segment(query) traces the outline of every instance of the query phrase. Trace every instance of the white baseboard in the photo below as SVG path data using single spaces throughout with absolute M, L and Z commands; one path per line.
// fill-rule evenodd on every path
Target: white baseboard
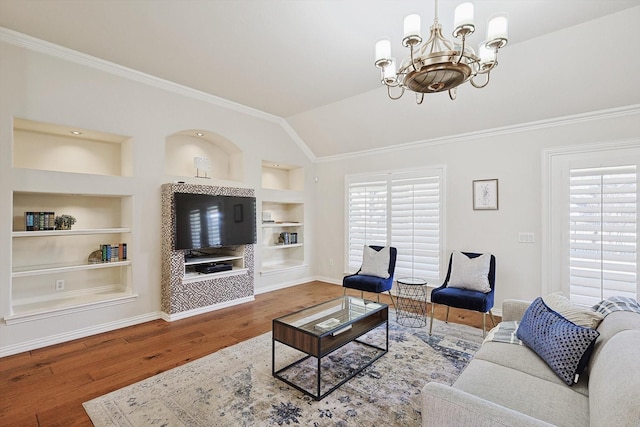
M 53 335 L 34 340 L 24 342 L 14 345 L 5 346 L 0 348 L 0 357 L 10 356 L 19 353 L 53 345 L 110 331 L 154 320 L 161 318 L 161 312 L 153 312 L 142 315 L 85 328 L 66 333 Z
M 173 314 L 169 314 L 162 312 L 160 317 L 165 321 L 170 322 L 198 315 L 207 313 L 221 309 L 253 301 L 255 300 L 254 296 L 250 296 L 226 302 L 221 303 L 177 313 Z

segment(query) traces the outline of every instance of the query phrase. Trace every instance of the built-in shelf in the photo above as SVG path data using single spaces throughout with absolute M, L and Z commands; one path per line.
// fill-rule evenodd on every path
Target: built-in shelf
M 102 228 L 100 229 L 82 229 L 60 230 L 27 231 L 16 231 L 12 232 L 12 237 L 20 238 L 21 237 L 32 237 L 55 236 L 87 235 L 102 234 L 113 234 L 130 233 L 132 228 Z
M 185 257 L 185 266 L 194 265 L 204 264 L 209 263 L 217 263 L 227 261 L 240 260 L 243 258 L 240 256 L 205 256 L 201 257 Z
M 130 143 L 128 138 L 82 129 L 83 136 L 78 138 L 69 134 L 67 127 L 18 120 L 14 121 L 14 157 L 11 230 L 10 312 L 4 318 L 6 324 L 34 321 L 134 300 L 130 241 L 132 234 L 132 195 L 117 194 L 110 184 L 122 189 L 125 176 L 129 175 Z M 73 228 L 68 230 L 43 230 L 27 231 L 26 212 L 46 212 L 44 227 L 52 229 L 54 216 L 73 215 L 77 221 Z M 127 244 L 127 259 L 115 258 L 108 262 L 95 262 L 102 246 Z M 76 167 L 72 162 L 83 163 L 89 160 L 60 158 L 58 151 L 67 150 L 83 150 L 94 154 L 91 163 Z M 37 156 L 48 153 L 46 167 L 42 166 L 37 158 L 28 158 L 28 151 L 42 149 Z M 104 190 L 93 191 L 86 183 L 100 181 L 96 187 Z M 74 180 L 69 179 L 69 173 L 74 173 Z
M 12 325 L 31 321 L 42 320 L 58 316 L 70 314 L 134 301 L 139 296 L 128 291 L 104 291 L 97 293 L 88 293 L 81 295 L 75 295 L 71 292 L 69 296 L 63 294 L 55 298 L 32 302 L 23 302 L 19 300 L 14 301 L 13 308 L 13 314 L 4 317 L 4 320 L 7 325 Z
M 266 276 L 284 273 L 306 268 L 309 266 L 304 263 L 299 263 L 292 261 L 288 262 L 283 262 L 276 264 L 271 265 L 267 264 L 262 266 L 260 273 L 262 276 Z
M 284 201 L 262 201 L 262 216 L 261 253 L 262 257 L 260 271 L 262 275 L 288 271 L 293 267 L 297 268 L 305 265 L 304 230 L 304 203 Z M 266 168 L 263 164 L 263 173 Z
M 264 228 L 269 228 L 288 227 L 300 227 L 304 224 L 297 222 L 274 222 L 272 223 L 263 223 L 262 226 Z
M 82 264 L 57 265 L 43 266 L 15 267 L 12 272 L 12 277 L 25 277 L 69 272 L 85 270 L 90 270 L 108 268 L 113 268 L 132 265 L 130 260 L 124 260 L 122 261 L 117 261 L 96 263 Z
M 263 248 L 268 250 L 273 249 L 278 249 L 276 250 L 283 249 L 290 249 L 294 248 L 303 247 L 303 243 L 299 243 L 295 244 L 279 244 L 273 245 L 263 246 Z
M 304 168 L 294 165 L 284 164 L 280 162 L 270 161 L 262 161 L 262 189 L 284 190 L 288 190 L 300 192 L 304 191 L 304 184 L 305 180 L 304 175 Z
M 207 280 L 232 276 L 246 274 L 248 270 L 244 265 L 244 257 L 236 255 L 217 255 L 213 256 L 186 257 L 184 264 L 184 271 L 182 279 L 182 283 L 192 283 Z M 204 264 L 223 264 L 231 267 L 231 269 L 209 273 L 199 272 L 194 268 Z

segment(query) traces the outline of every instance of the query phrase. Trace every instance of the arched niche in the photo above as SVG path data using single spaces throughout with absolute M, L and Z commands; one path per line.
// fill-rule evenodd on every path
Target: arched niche
M 167 137 L 165 145 L 165 171 L 167 175 L 182 177 L 194 177 L 198 175 L 203 178 L 205 174 L 202 170 L 197 170 L 193 159 L 206 156 L 211 167 L 210 171 L 206 173 L 207 177 L 222 180 L 243 181 L 243 158 L 242 151 L 233 143 L 222 136 L 210 131 L 194 129 L 177 132 Z

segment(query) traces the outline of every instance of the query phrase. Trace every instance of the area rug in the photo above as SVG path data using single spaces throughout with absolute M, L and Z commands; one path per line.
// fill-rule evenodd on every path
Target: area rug
M 421 426 L 421 390 L 428 381 L 452 384 L 474 355 L 482 341 L 482 330 L 435 320 L 433 334 L 429 337 L 427 328 L 404 328 L 391 319 L 389 325 L 389 352 L 319 402 L 272 376 L 272 344 L 270 332 L 84 403 L 84 407 L 95 426 L 279 426 L 290 425 L 313 426 Z M 323 381 L 337 381 L 372 355 L 359 344 L 346 346 L 322 359 Z M 317 360 L 312 358 L 286 374 L 295 382 L 314 381 Z M 300 358 L 300 352 L 278 343 L 276 347 L 276 365 L 279 369 Z M 360 339 L 379 345 L 384 344 L 385 328 L 381 326 Z

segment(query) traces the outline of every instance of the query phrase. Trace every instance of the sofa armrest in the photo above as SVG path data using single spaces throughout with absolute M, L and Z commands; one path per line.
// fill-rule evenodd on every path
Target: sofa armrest
M 443 384 L 431 382 L 426 384 L 422 391 L 422 427 L 456 427 L 463 426 L 486 427 L 509 427 L 514 426 L 525 427 L 552 426 L 552 425 L 489 401 L 480 398 L 476 396 Z
M 531 301 L 518 300 L 514 299 L 507 299 L 503 301 L 502 308 L 502 321 L 520 321 L 522 318 L 525 312 L 531 303 Z

